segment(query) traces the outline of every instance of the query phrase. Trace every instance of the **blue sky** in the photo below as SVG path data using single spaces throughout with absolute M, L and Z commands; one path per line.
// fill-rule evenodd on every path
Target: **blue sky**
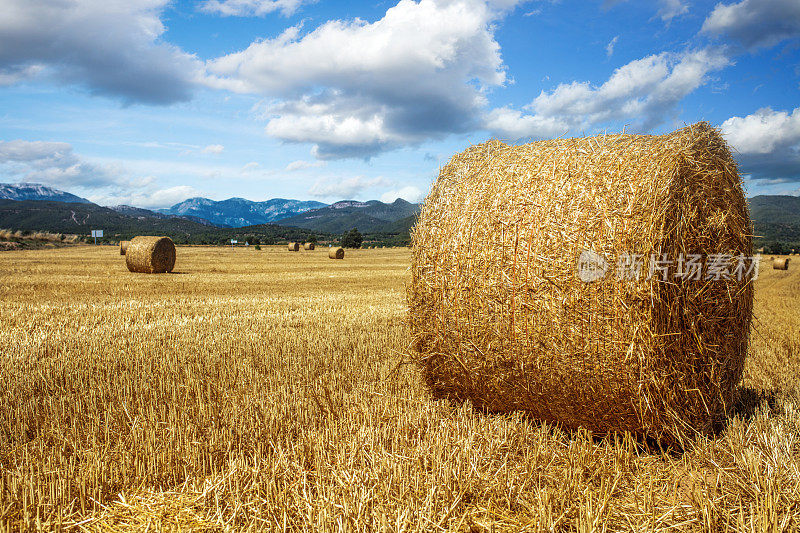
M 4 15 L 0 22 L 0 182 L 42 182 L 106 205 L 127 204 L 151 208 L 165 207 L 195 195 L 218 199 L 236 196 L 259 200 L 277 197 L 331 201 L 345 199 L 420 200 L 427 192 L 440 164 L 465 147 L 492 137 L 515 141 L 619 131 L 661 133 L 704 119 L 720 127 L 736 152 L 749 194 L 800 194 L 800 0 L 753 0 L 710 2 L 695 0 L 600 0 L 596 1 L 432 0 L 389 2 L 339 2 L 296 0 L 36 0 L 0 0 Z

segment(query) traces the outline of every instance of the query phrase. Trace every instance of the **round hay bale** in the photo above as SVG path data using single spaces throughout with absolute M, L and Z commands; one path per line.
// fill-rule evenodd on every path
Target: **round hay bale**
M 129 271 L 141 273 L 164 273 L 173 271 L 176 258 L 176 248 L 170 238 L 155 236 L 137 236 L 130 241 L 126 251 L 126 264 Z
M 299 251 L 300 247 L 299 243 L 297 242 L 289 242 L 288 245 L 288 250 L 294 252 L 295 252 Z
M 120 255 L 126 255 L 126 252 L 128 247 L 130 243 L 130 241 L 121 241 L 120 244 Z
M 788 266 L 789 264 L 790 258 L 786 257 L 787 258 L 774 258 L 772 266 L 776 270 L 788 270 Z
M 303 245 L 304 250 L 314 250 L 315 248 L 315 244 L 313 243 L 308 242 Z
M 330 248 L 329 249 L 329 258 L 332 259 L 343 259 L 344 257 L 344 249 L 340 247 L 336 248 L 332 247 Z
M 516 147 L 492 140 L 455 155 L 440 172 L 413 231 L 412 279 L 408 292 L 412 344 L 433 397 L 472 402 L 475 407 L 495 412 L 526 410 L 537 418 L 572 428 L 582 427 L 599 434 L 623 431 L 677 442 L 696 431 L 711 435 L 725 420 L 742 374 L 752 314 L 753 290 L 750 276 L 710 281 L 676 276 L 678 261 L 698 253 L 706 264 L 710 254 L 752 255 L 752 227 L 736 164 L 719 132 L 704 122 L 663 136 L 617 135 L 543 141 Z M 648 275 L 646 262 L 640 276 L 625 280 L 625 254 L 674 260 L 666 279 Z

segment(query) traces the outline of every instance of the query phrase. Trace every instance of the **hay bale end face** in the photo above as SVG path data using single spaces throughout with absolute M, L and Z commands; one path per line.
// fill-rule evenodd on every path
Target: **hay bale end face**
M 172 272 L 176 258 L 176 248 L 170 238 L 154 236 L 138 236 L 131 240 L 126 251 L 126 264 L 129 271 L 141 273 L 159 273 Z
M 126 252 L 128 247 L 130 243 L 130 241 L 121 241 L 120 244 L 120 255 L 126 255 Z
M 470 401 L 477 407 L 498 413 L 524 409 L 540 419 L 572 428 L 583 427 L 599 435 L 621 431 L 676 442 L 695 432 L 712 434 L 723 424 L 742 375 L 752 313 L 753 290 L 750 278 L 710 281 L 675 277 L 679 256 L 721 254 L 752 256 L 752 227 L 736 164 L 719 132 L 703 122 L 665 136 L 617 135 L 543 141 L 516 147 L 492 140 L 456 155 L 442 168 L 412 233 L 412 279 L 408 292 L 412 345 L 434 397 Z M 618 263 L 627 254 L 661 258 L 663 253 L 674 261 L 668 280 L 646 274 L 629 279 L 619 276 Z M 587 251 L 597 256 L 605 274 L 589 282 L 579 279 L 578 260 Z
M 315 248 L 315 244 L 313 243 L 308 242 L 303 245 L 304 250 L 314 250 Z
M 288 245 L 288 250 L 294 252 L 300 251 L 299 250 L 299 243 L 295 242 L 289 242 Z
M 336 248 L 332 247 L 329 250 L 329 258 L 332 259 L 343 259 L 344 257 L 344 249 L 340 247 Z
M 773 269 L 778 270 L 788 270 L 788 266 L 789 264 L 790 258 L 773 258 Z

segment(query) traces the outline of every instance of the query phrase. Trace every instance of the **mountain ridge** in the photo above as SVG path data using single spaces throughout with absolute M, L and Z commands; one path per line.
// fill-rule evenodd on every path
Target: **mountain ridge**
M 35 201 L 56 201 L 72 203 L 93 203 L 86 199 L 67 192 L 37 183 L 25 182 L 17 183 L 0 183 L 0 199 L 13 200 L 20 201 L 24 200 Z
M 363 233 L 386 233 L 407 232 L 410 226 L 406 229 L 402 224 L 398 227 L 397 222 L 418 215 L 420 206 L 399 198 L 393 202 L 389 204 L 374 200 L 363 202 L 348 200 L 340 201 L 325 207 L 303 213 L 277 221 L 276 224 L 332 233 L 342 233 L 356 227 Z
M 321 202 L 276 198 L 259 202 L 253 201 L 238 197 L 217 201 L 202 197 L 193 197 L 167 208 L 156 210 L 163 214 L 199 217 L 219 226 L 240 227 L 273 223 L 279 220 L 328 205 Z

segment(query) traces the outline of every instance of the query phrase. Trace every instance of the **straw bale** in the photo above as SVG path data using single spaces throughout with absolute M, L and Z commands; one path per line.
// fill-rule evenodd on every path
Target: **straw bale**
M 408 293 L 412 346 L 433 397 L 470 402 L 477 408 L 495 412 L 525 410 L 537 418 L 572 428 L 582 427 L 601 435 L 622 430 L 663 440 L 679 440 L 696 432 L 711 434 L 721 426 L 734 401 L 747 350 L 754 292 L 749 277 L 711 281 L 675 277 L 675 264 L 665 280 L 647 274 L 647 261 L 639 279 L 619 279 L 617 261 L 627 253 L 678 259 L 681 254 L 752 256 L 752 227 L 736 164 L 719 132 L 704 122 L 661 136 L 627 134 L 543 141 L 512 147 L 494 139 L 456 154 L 441 170 L 412 233 L 412 278 Z M 608 262 L 606 276 L 588 283 L 578 278 L 577 265 L 582 252 L 589 250 Z
M 148 273 L 164 273 L 173 271 L 176 258 L 176 250 L 173 242 L 168 237 L 148 236 L 137 236 L 130 241 L 125 254 L 127 267 L 131 272 Z
M 299 243 L 297 242 L 289 242 L 288 245 L 288 251 L 292 251 L 294 252 L 299 251 L 300 247 Z
M 332 259 L 343 259 L 344 257 L 344 249 L 340 247 L 336 248 L 332 247 L 330 248 L 329 249 L 329 258 Z
M 126 255 L 126 252 L 128 247 L 130 243 L 130 241 L 121 241 L 120 244 L 120 255 Z
M 772 266 L 776 270 L 788 270 L 788 266 L 789 264 L 790 258 L 786 257 L 787 258 L 774 258 Z
M 315 248 L 315 244 L 313 243 L 308 242 L 303 245 L 304 250 L 314 250 Z

